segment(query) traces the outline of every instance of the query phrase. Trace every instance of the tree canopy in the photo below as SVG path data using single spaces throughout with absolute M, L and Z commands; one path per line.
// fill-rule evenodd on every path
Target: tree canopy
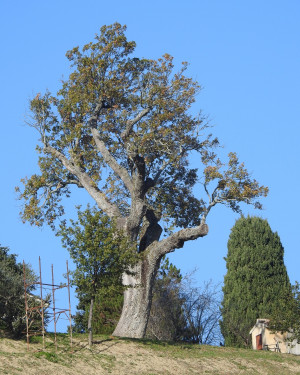
M 43 95 L 39 94 L 31 101 L 32 120 L 30 124 L 39 131 L 41 144 L 37 149 L 40 155 L 39 160 L 40 174 L 24 180 L 25 187 L 20 196 L 26 201 L 22 217 L 33 224 L 42 225 L 45 221 L 52 226 L 56 217 L 64 212 L 60 197 L 70 194 L 69 185 L 75 185 L 86 188 L 97 203 L 110 217 L 132 217 L 131 200 L 147 199 L 147 205 L 158 214 L 178 227 L 185 227 L 199 224 L 199 218 L 206 213 L 211 206 L 217 203 L 229 204 L 233 209 L 238 209 L 238 202 L 253 203 L 255 199 L 266 194 L 268 190 L 251 179 L 243 164 L 239 164 L 235 153 L 229 154 L 229 162 L 225 166 L 212 150 L 218 143 L 217 139 L 204 133 L 207 126 L 202 116 L 188 113 L 200 88 L 198 83 L 185 75 L 188 64 L 184 62 L 178 72 L 174 73 L 173 59 L 168 53 L 156 61 L 132 57 L 136 43 L 127 41 L 125 34 L 126 27 L 115 24 L 101 27 L 101 34 L 96 36 L 96 42 L 85 45 L 82 51 L 77 47 L 66 53 L 73 69 L 68 80 L 64 82 L 56 97 L 47 92 Z M 189 167 L 188 157 L 193 150 L 199 152 L 199 162 L 204 164 L 204 179 L 202 183 L 206 189 L 212 181 L 218 181 L 207 201 L 194 197 L 192 189 L 197 181 L 197 170 Z M 144 207 L 138 215 L 140 223 Z M 107 165 L 111 169 L 104 174 Z
M 249 332 L 258 318 L 271 318 L 275 312 L 279 314 L 279 307 L 282 315 L 287 307 L 282 302 L 291 297 L 291 287 L 284 261 L 284 249 L 277 233 L 272 232 L 268 222 L 258 217 L 241 217 L 235 224 L 231 231 L 228 243 L 228 253 L 226 259 L 227 273 L 224 278 L 224 298 L 222 304 L 222 319 L 221 326 L 226 346 L 249 346 Z

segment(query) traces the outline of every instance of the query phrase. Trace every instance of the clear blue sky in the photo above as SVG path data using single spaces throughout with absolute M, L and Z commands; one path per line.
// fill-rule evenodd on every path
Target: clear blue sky
M 263 201 L 264 210 L 260 212 L 244 207 L 244 213 L 256 214 L 268 220 L 273 230 L 278 232 L 285 249 L 285 261 L 291 281 L 299 280 L 300 256 L 299 252 L 300 202 L 298 195 L 300 190 L 300 158 L 299 154 L 300 124 L 299 92 L 300 88 L 300 2 L 296 0 L 225 0 L 161 1 L 154 0 L 150 2 L 117 0 L 110 2 L 86 0 L 82 1 L 20 1 L 0 1 L 0 22 L 1 44 L 0 75 L 1 85 L 0 96 L 1 126 L 0 149 L 1 176 L 0 193 L 1 210 L 0 223 L 0 244 L 11 248 L 12 252 L 19 254 L 19 260 L 29 262 L 38 272 L 38 255 L 42 257 L 44 281 L 50 281 L 50 269 L 53 262 L 57 281 L 61 280 L 68 254 L 49 228 L 38 229 L 22 223 L 19 217 L 20 203 L 16 199 L 14 188 L 22 177 L 28 176 L 37 171 L 35 147 L 38 136 L 33 129 L 26 126 L 24 121 L 28 110 L 28 100 L 38 92 L 44 92 L 47 88 L 54 93 L 58 90 L 61 77 L 68 77 L 69 67 L 64 53 L 72 47 L 90 42 L 103 24 L 111 24 L 117 21 L 128 26 L 128 38 L 137 42 L 136 56 L 156 58 L 167 52 L 175 57 L 175 62 L 189 61 L 189 74 L 200 82 L 203 88 L 198 98 L 197 107 L 209 116 L 214 134 L 218 136 L 226 151 L 236 151 L 256 179 L 270 188 L 269 197 Z M 238 216 L 221 207 L 211 212 L 208 222 L 210 229 L 208 237 L 187 244 L 170 257 L 184 273 L 198 267 L 195 277 L 197 284 L 210 279 L 221 282 L 226 271 L 225 266 L 226 247 L 230 230 Z M 74 195 L 70 201 L 69 206 L 80 203 L 82 196 Z

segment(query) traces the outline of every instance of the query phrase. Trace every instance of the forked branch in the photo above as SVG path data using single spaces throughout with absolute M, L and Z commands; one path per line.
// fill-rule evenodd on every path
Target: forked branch
M 121 133 L 121 139 L 125 142 L 130 134 L 132 130 L 134 125 L 138 122 L 145 116 L 150 112 L 151 108 L 149 107 L 140 112 L 134 119 L 130 120 L 127 121 L 125 130 Z
M 77 166 L 69 160 L 68 160 L 66 156 L 51 146 L 48 145 L 44 147 L 45 153 L 49 153 L 56 157 L 64 166 L 68 171 L 77 177 L 79 182 L 82 187 L 84 187 L 91 196 L 96 202 L 99 208 L 106 212 L 109 217 L 114 218 L 121 218 L 121 214 L 117 206 L 111 203 L 108 199 L 105 194 L 101 192 L 95 183 L 86 172 L 84 172 L 81 168 Z
M 128 173 L 126 169 L 120 165 L 109 151 L 106 146 L 102 139 L 99 131 L 97 127 L 97 123 L 98 117 L 102 109 L 104 108 L 103 103 L 99 103 L 96 107 L 93 114 L 89 120 L 88 124 L 90 128 L 97 148 L 101 154 L 104 160 L 107 164 L 120 178 L 123 182 L 126 188 L 132 193 L 133 189 L 132 182 Z
M 172 234 L 167 238 L 152 245 L 157 248 L 153 251 L 157 254 L 156 255 L 160 257 L 172 252 L 176 249 L 183 247 L 185 242 L 190 240 L 194 240 L 200 237 L 205 237 L 208 233 L 208 228 L 207 224 L 200 223 L 200 225 L 192 228 L 188 228 L 182 229 L 177 232 Z M 153 246 L 150 246 L 149 248 L 149 249 Z

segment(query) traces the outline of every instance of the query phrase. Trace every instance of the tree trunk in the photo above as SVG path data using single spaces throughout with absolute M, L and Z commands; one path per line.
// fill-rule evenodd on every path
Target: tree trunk
M 92 345 L 93 339 L 92 325 L 93 309 L 94 301 L 94 297 L 92 297 L 90 303 L 90 307 L 88 320 L 88 324 L 89 340 L 89 347 L 93 346 Z
M 114 336 L 136 338 L 143 338 L 145 335 L 152 302 L 152 291 L 155 279 L 160 263 L 161 258 L 165 255 L 175 250 L 184 246 L 185 241 L 194 240 L 200 237 L 206 236 L 208 232 L 208 226 L 203 222 L 199 226 L 192 228 L 186 228 L 179 231 L 160 241 L 158 241 L 161 231 L 158 227 L 149 233 L 149 241 L 145 241 L 145 247 L 139 247 L 144 249 L 143 258 L 138 262 L 133 271 L 134 275 L 129 275 L 125 273 L 123 276 L 123 285 L 127 288 L 124 293 L 124 299 L 122 313 L 116 328 L 113 333 Z
M 116 328 L 113 333 L 114 336 L 136 338 L 143 338 L 146 332 L 147 325 L 151 307 L 152 297 L 152 292 L 154 281 L 160 262 L 161 257 L 154 258 L 148 255 L 136 265 L 133 271 L 134 275 L 123 274 L 123 284 L 126 288 L 124 292 L 124 299 L 122 313 Z

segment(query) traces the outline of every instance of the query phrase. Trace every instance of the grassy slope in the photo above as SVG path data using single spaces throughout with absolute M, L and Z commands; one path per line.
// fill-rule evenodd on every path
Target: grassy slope
M 83 335 L 74 336 L 74 344 L 72 350 L 70 349 L 68 337 L 64 335 L 59 335 L 57 352 L 54 346 L 52 337 L 47 337 L 45 350 L 43 350 L 40 338 L 34 340 L 30 345 L 29 352 L 25 342 L 6 339 L 0 339 L 0 374 L 45 374 L 49 375 L 54 374 L 64 375 L 81 374 L 87 375 L 92 374 L 136 374 L 143 375 L 166 374 L 213 374 L 217 375 L 250 374 L 276 374 L 281 375 L 300 374 L 300 358 L 292 355 L 285 355 L 278 353 L 228 348 L 192 345 L 172 344 L 141 340 L 112 339 L 106 336 L 96 336 L 94 347 L 90 350 L 87 345 L 87 337 Z

